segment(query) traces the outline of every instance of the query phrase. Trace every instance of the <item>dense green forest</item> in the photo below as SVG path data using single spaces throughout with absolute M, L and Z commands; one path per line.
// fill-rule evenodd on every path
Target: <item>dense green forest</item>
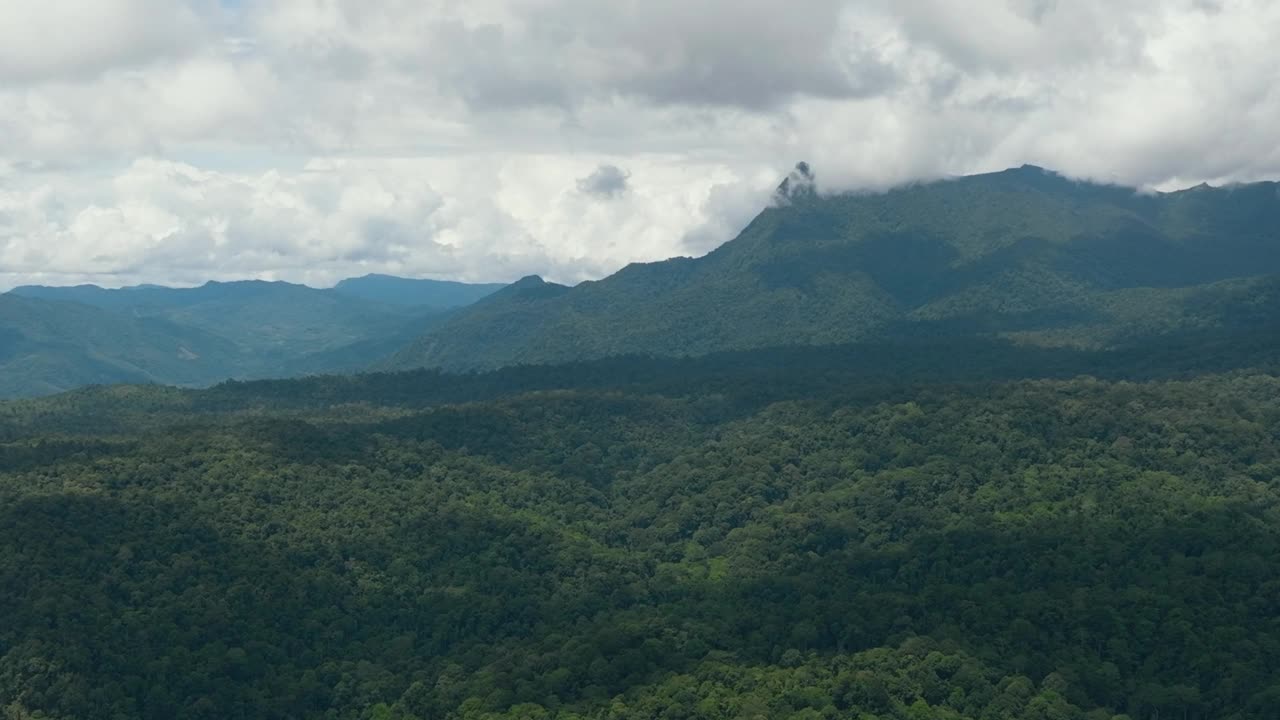
M 380 720 L 857 718 L 1005 720 L 1224 719 L 1269 718 L 1280 700 L 1280 334 L 1260 325 L 1247 332 L 1198 332 L 1127 350 L 1056 349 L 983 340 L 726 353 L 684 360 L 639 357 L 455 376 L 431 371 L 228 384 L 202 391 L 115 385 L 0 405 L 0 713 L 8 719 L 317 718 Z

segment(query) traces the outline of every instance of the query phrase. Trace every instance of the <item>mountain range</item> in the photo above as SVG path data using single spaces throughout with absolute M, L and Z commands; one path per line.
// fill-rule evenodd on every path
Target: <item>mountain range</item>
M 1036 166 L 903 187 L 883 193 L 825 195 L 815 192 L 811 170 L 802 163 L 779 188 L 773 202 L 737 237 L 704 256 L 630 265 L 608 278 L 568 288 L 529 276 L 448 319 L 382 365 L 386 368 L 490 369 L 508 365 L 554 363 L 626 354 L 682 356 L 765 347 L 983 335 L 1042 345 L 1106 348 L 1154 335 L 1268 320 L 1280 306 L 1280 195 L 1274 182 L 1215 188 L 1203 186 L 1172 193 L 1143 193 L 1130 188 L 1074 181 Z
M 184 385 L 205 385 L 232 378 L 274 377 L 359 370 L 401 348 L 460 307 L 500 287 L 372 275 L 344 281 L 331 290 L 280 282 L 211 282 L 195 288 L 172 288 L 149 285 L 112 290 L 90 285 L 70 287 L 23 286 L 0 296 L 0 398 L 40 395 L 93 383 L 150 382 Z
M 0 397 L 46 394 L 90 383 L 135 382 L 205 385 L 224 380 L 375 370 L 437 369 L 452 372 L 583 361 L 616 356 L 684 357 L 767 348 L 984 338 L 1027 346 L 1097 351 L 1136 345 L 1158 338 L 1271 331 L 1280 317 L 1280 193 L 1274 181 L 1160 193 L 1074 180 L 1035 166 L 900 187 L 881 193 L 820 194 L 811 169 L 802 162 L 778 188 L 772 201 L 738 236 L 702 257 L 632 264 L 609 277 L 569 287 L 531 276 L 504 287 L 367 275 L 324 290 L 277 282 L 212 282 L 197 288 L 20 287 L 0 297 Z

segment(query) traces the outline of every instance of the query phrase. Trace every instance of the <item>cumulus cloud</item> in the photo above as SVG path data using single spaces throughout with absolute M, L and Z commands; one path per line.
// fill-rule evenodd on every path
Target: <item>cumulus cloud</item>
M 573 181 L 594 165 L 552 156 L 471 156 L 465 166 L 450 159 L 317 159 L 296 170 L 248 174 L 203 170 L 188 164 L 151 158 L 140 159 L 93 189 L 62 179 L 0 189 L 0 284 L 92 282 L 112 286 L 162 279 L 185 284 L 245 277 L 281 279 L 325 285 L 351 274 L 377 272 L 479 281 L 508 280 L 536 272 L 569 283 L 606 274 L 621 264 L 677 254 L 684 229 L 716 221 L 706 197 L 719 185 L 735 185 L 739 178 L 717 166 L 675 164 L 659 159 L 634 158 L 656 182 L 605 205 L 573 189 Z
M 766 1 L 592 0 L 278 0 L 266 4 L 200 0 L 14 0 L 0 5 L 0 287 L 31 281 L 172 282 L 251 276 L 322 282 L 368 270 L 497 281 L 535 272 L 566 281 L 598 277 L 632 261 L 704 252 L 732 237 L 762 207 L 796 160 L 810 160 L 824 190 L 860 189 L 1032 163 L 1077 176 L 1158 188 L 1277 177 L 1280 160 L 1272 126 L 1280 113 L 1280 57 L 1272 48 L 1280 29 L 1280 5 L 1262 0 L 981 0 L 961 5 L 945 0 L 813 0 L 801 4 Z

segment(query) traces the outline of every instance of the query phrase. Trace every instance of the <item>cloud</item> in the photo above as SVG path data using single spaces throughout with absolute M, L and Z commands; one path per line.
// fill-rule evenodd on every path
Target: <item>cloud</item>
M 281 0 L 229 4 L 203 0 L 15 0 L 0 5 L 0 286 L 41 278 L 165 282 L 248 276 L 322 281 L 373 270 L 482 280 L 507 279 L 534 271 L 566 282 L 604 275 L 628 262 L 708 251 L 743 228 L 798 159 L 811 162 L 823 190 L 881 188 L 908 181 L 1034 163 L 1072 175 L 1158 188 L 1280 177 L 1280 155 L 1271 126 L 1280 114 L 1280 56 L 1272 50 L 1280 28 L 1280 5 L 1262 0 L 980 0 L 962 5 L 944 0 L 813 0 L 801 4 L 746 0 L 598 2 L 594 0 Z
M 192 7 L 170 0 L 8 0 L 0 6 L 0 83 L 34 83 L 46 81 L 88 80 L 112 69 L 142 65 L 159 60 L 179 57 L 204 44 L 207 30 Z
M 598 167 L 589 175 L 581 178 L 576 182 L 579 192 L 604 198 L 614 198 L 627 192 L 630 173 L 614 165 L 605 164 Z
M 570 283 L 612 272 L 618 264 L 680 253 L 683 229 L 716 221 L 705 197 L 719 185 L 735 185 L 739 179 L 729 170 L 714 166 L 689 166 L 656 158 L 633 159 L 658 183 L 600 204 L 591 196 L 565 188 L 589 169 L 614 166 L 548 156 L 496 156 L 472 157 L 467 164 L 429 159 L 318 159 L 295 171 L 248 174 L 202 170 L 191 165 L 152 158 L 140 159 L 96 187 L 60 179 L 0 191 L 0 287 L 34 281 L 59 284 L 89 282 L 112 286 L 162 279 L 186 284 L 245 277 L 281 279 L 325 285 L 349 275 L 377 272 L 483 281 L 508 281 L 535 272 Z M 436 189 L 436 184 L 453 189 L 448 196 Z
M 265 41 L 334 74 L 351 71 L 349 63 L 333 64 L 334 57 L 356 59 L 361 74 L 405 73 L 435 92 L 458 98 L 480 110 L 532 106 L 570 107 L 587 100 L 631 97 L 659 103 L 768 107 L 800 94 L 840 97 L 872 93 L 890 80 L 889 69 L 877 60 L 871 38 L 841 30 L 844 3 L 834 0 L 808 0 L 802 10 L 767 0 L 712 0 L 696 3 L 668 0 L 601 3 L 594 0 L 545 0 L 531 3 L 477 2 L 369 3 L 358 0 L 280 0 L 253 21 Z

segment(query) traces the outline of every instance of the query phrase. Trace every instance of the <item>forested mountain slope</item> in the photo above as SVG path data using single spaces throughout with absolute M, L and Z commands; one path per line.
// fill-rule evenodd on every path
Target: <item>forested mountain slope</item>
M 278 356 L 300 356 L 308 353 L 332 349 L 395 329 L 412 313 L 407 310 L 337 293 L 284 282 L 239 281 L 235 282 L 211 282 L 195 288 L 172 288 L 145 286 L 137 288 L 104 289 L 93 286 L 65 288 L 43 287 L 20 287 L 11 292 L 21 296 L 71 300 L 140 317 L 160 317 L 175 323 L 216 333 L 238 344 L 249 353 L 261 354 L 266 358 Z
M 495 295 L 458 315 L 397 354 L 385 367 L 489 368 L 520 363 L 557 362 L 621 354 L 695 355 L 722 350 L 802 344 L 813 345 L 916 336 L 1001 335 L 1038 343 L 1104 347 L 1184 327 L 1184 321 L 1200 322 L 1186 309 L 1207 300 L 1244 309 L 1273 300 L 1276 282 L 1263 276 L 1280 273 L 1280 200 L 1275 182 L 1219 188 L 1203 186 L 1175 193 L 1141 194 L 1131 189 L 1078 182 L 1030 166 L 1003 172 L 904 187 L 881 194 L 817 195 L 804 166 L 780 190 L 776 204 L 762 212 L 738 237 L 705 256 L 629 266 L 610 277 L 566 290 L 527 277 L 524 294 Z
M 317 718 L 505 720 L 815 718 L 992 720 L 1247 719 L 1266 717 L 1280 696 L 1274 669 L 1280 665 L 1280 480 L 1280 333 L 1245 332 L 1237 336 L 1190 333 L 1159 346 L 1108 351 L 1020 346 L 988 341 L 727 353 L 691 360 L 629 358 L 456 377 L 429 372 L 228 384 L 205 390 L 118 386 L 0 405 L 0 703 L 18 718 Z
M 25 286 L 1 296 L 6 306 L 0 325 L 0 397 L 39 395 L 93 383 L 148 381 L 184 385 L 204 385 L 228 379 L 355 371 L 387 356 L 444 320 L 456 305 L 492 292 L 490 287 L 385 278 L 353 280 L 355 291 L 321 290 L 284 282 L 211 282 L 193 289 L 150 286 L 110 289 L 89 285 L 70 287 Z M 389 303 L 360 297 L 389 286 L 400 293 Z
M 334 288 L 337 293 L 388 304 L 445 309 L 469 305 L 503 288 L 504 284 L 471 284 L 459 282 L 404 278 L 379 274 L 371 274 L 356 278 L 341 280 Z
M 77 303 L 32 299 L 0 293 L 0 398 L 47 394 L 86 384 L 121 382 L 165 382 L 188 384 L 217 380 L 217 371 L 233 363 L 239 353 L 234 343 L 193 327 L 182 327 L 164 319 L 132 317 Z

